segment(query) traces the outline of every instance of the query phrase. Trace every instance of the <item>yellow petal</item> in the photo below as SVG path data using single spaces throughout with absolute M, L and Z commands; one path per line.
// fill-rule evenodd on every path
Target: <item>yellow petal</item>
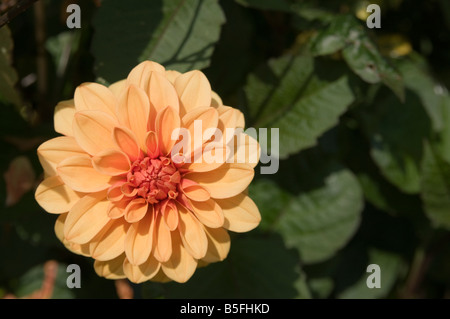
M 117 106 L 117 114 L 120 124 L 130 129 L 135 133 L 139 146 L 143 149 L 145 149 L 145 140 L 147 132 L 147 125 L 149 117 L 150 109 L 149 99 L 144 90 L 143 90 L 135 85 L 129 85 L 119 99 Z
M 159 113 L 156 118 L 156 131 L 158 135 L 159 145 L 162 154 L 165 155 L 169 154 L 176 142 L 176 140 L 172 140 L 172 132 L 180 127 L 180 119 L 178 115 L 172 107 L 167 107 Z
M 258 226 L 261 220 L 261 216 L 259 212 L 258 208 L 251 198 L 243 193 L 236 196 L 226 199 L 216 200 L 217 204 L 221 207 L 225 218 L 224 227 L 229 230 L 236 232 L 246 232 L 251 230 Z
M 75 110 L 74 99 L 70 100 L 62 101 L 56 105 L 54 113 L 54 127 L 55 131 L 61 134 L 68 136 L 73 136 L 72 123 L 76 109 Z
M 82 244 L 78 244 L 71 242 L 68 241 L 64 236 L 64 224 L 67 217 L 68 213 L 64 213 L 66 214 L 60 214 L 55 223 L 55 227 L 54 227 L 56 235 L 58 238 L 68 250 L 76 254 L 77 254 L 84 256 L 89 257 L 91 256 L 88 243 Z
M 96 236 L 89 242 L 91 255 L 94 259 L 104 261 L 113 259 L 121 255 L 124 251 L 124 246 L 125 238 L 129 224 L 122 219 L 116 220 L 110 220 Z
M 210 195 L 208 191 L 206 191 L 203 187 L 192 181 L 188 179 L 184 178 L 183 178 L 181 182 L 181 187 L 185 195 L 190 199 L 194 201 L 197 201 L 201 202 L 206 201 L 210 199 Z
M 181 239 L 184 247 L 194 258 L 199 259 L 203 258 L 205 256 L 207 249 L 207 239 L 202 225 L 192 213 L 185 208 L 180 205 L 179 208 L 179 223 L 178 227 Z
M 150 131 L 147 133 L 146 142 L 146 151 L 147 155 L 151 158 L 157 158 L 160 154 L 157 135 L 154 131 Z
M 222 227 L 224 223 L 224 215 L 220 206 L 213 200 L 209 198 L 209 200 L 202 202 L 191 201 L 192 208 L 195 215 L 202 224 L 211 228 L 215 228 Z
M 130 160 L 126 154 L 120 151 L 113 149 L 108 149 L 100 152 L 92 158 L 92 163 L 94 168 L 100 173 L 105 175 L 116 176 L 127 173 L 130 170 L 131 166 Z
M 196 269 L 197 265 L 197 260 L 191 256 L 183 246 L 181 240 L 180 236 L 178 232 L 172 232 L 172 255 L 170 259 L 162 264 L 162 269 L 167 276 L 171 279 L 179 283 L 183 283 L 189 280 L 194 273 Z
M 258 164 L 261 152 L 259 143 L 251 136 L 241 132 L 238 133 L 233 147 L 234 153 L 232 161 L 234 163 L 245 163 L 249 165 L 253 168 Z
M 217 108 L 223 105 L 222 99 L 220 97 L 216 92 L 212 91 L 211 92 L 211 106 Z
M 152 72 L 156 72 L 164 74 L 166 69 L 161 65 L 155 62 L 151 61 L 142 62 L 132 69 L 127 78 L 127 84 L 133 84 L 145 90 L 145 89 L 149 87 L 150 77 L 151 79 Z
M 147 281 L 151 279 L 160 271 L 161 265 L 153 256 L 149 256 L 149 258 L 143 263 L 139 265 L 133 265 L 126 257 L 124 261 L 123 268 L 124 272 L 128 279 L 134 283 L 141 283 Z
M 168 79 L 162 74 L 154 71 L 151 75 L 149 85 L 146 89 L 146 92 L 149 98 L 152 112 L 151 111 L 149 123 L 154 123 L 157 113 L 161 112 L 165 107 L 172 107 L 176 113 L 179 113 L 179 102 L 177 93 L 175 89 Z M 154 129 L 154 125 L 150 125 L 150 129 Z
M 155 220 L 155 226 L 154 233 L 155 235 L 154 240 L 154 244 L 155 250 L 153 253 L 155 257 L 158 261 L 163 262 L 168 261 L 172 254 L 172 247 L 171 232 L 163 221 L 163 219 L 159 213 Z
M 131 130 L 125 127 L 114 127 L 112 134 L 113 140 L 116 146 L 124 152 L 130 159 L 133 162 L 140 157 L 141 153 L 136 136 Z
M 134 223 L 139 221 L 143 219 L 146 214 L 151 212 L 148 211 L 149 206 L 146 200 L 142 198 L 137 198 L 130 201 L 130 202 L 127 206 L 124 213 L 125 220 L 130 223 Z
M 105 149 L 111 148 L 115 148 L 115 145 L 112 139 L 111 135 L 114 127 L 117 126 L 117 122 L 114 118 L 102 111 L 83 111 L 75 113 L 73 128 L 74 136 L 79 146 L 91 155 L 93 155 Z
M 174 84 L 176 79 L 181 73 L 177 71 L 173 70 L 167 70 L 165 73 L 165 77 L 173 84 Z
M 114 202 L 110 202 L 107 210 L 108 212 L 108 217 L 112 219 L 117 219 L 123 217 L 125 213 L 126 208 L 129 203 L 129 201 L 125 200 L 119 200 L 121 201 Z
M 80 85 L 76 88 L 74 96 L 75 107 L 77 111 L 81 111 L 92 110 L 102 111 L 108 114 L 113 117 L 115 117 L 115 110 L 117 101 L 113 93 L 106 87 L 102 85 L 97 83 L 88 82 Z
M 107 209 L 109 202 L 106 198 L 106 192 L 101 192 L 99 193 L 95 193 L 89 194 L 80 199 L 72 208 L 69 212 L 64 227 L 64 234 L 66 239 L 72 242 L 80 244 L 86 243 L 99 233 L 102 228 L 107 224 L 110 219 L 107 214 Z
M 191 154 L 190 163 L 183 164 L 183 168 L 188 170 L 192 172 L 208 172 L 216 169 L 226 162 L 227 151 L 225 143 L 220 142 L 209 142 L 204 145 L 203 149 L 199 150 Z
M 212 136 L 218 124 L 218 119 L 219 117 L 216 109 L 209 107 L 199 107 L 187 113 L 182 119 L 182 124 L 189 132 L 191 140 L 191 148 L 194 152 L 202 147 L 203 143 L 209 140 Z
M 186 177 L 196 182 L 203 187 L 210 193 L 212 198 L 226 198 L 234 196 L 242 192 L 247 188 L 254 176 L 254 171 L 252 167 L 246 164 L 225 163 L 217 169 L 209 172 L 201 173 L 189 173 Z
M 179 215 L 178 210 L 175 204 L 168 204 L 165 208 L 163 215 L 163 218 L 166 225 L 170 231 L 174 231 L 178 226 L 179 220 Z
M 179 75 L 176 79 L 174 85 L 179 97 L 180 101 L 180 115 L 183 116 L 190 111 L 198 107 L 206 107 L 211 105 L 211 87 L 209 82 L 205 75 L 201 71 L 195 70 Z
M 205 232 L 208 239 L 208 249 L 206 254 L 202 261 L 209 263 L 217 262 L 222 261 L 226 258 L 229 252 L 230 248 L 230 237 L 228 233 L 225 229 L 221 228 L 211 228 L 205 227 Z
M 93 168 L 91 160 L 86 154 L 85 156 L 73 156 L 66 159 L 59 163 L 57 170 L 58 174 L 64 182 L 67 185 L 75 191 L 88 193 L 101 191 L 106 189 L 111 186 L 112 181 L 111 176 L 104 175 L 98 172 Z
M 114 279 L 112 280 L 126 278 L 123 269 L 123 265 L 125 257 L 125 253 L 113 259 L 106 261 L 102 261 L 96 260 L 94 263 L 94 267 L 95 271 L 99 276 L 104 277 L 108 279 Z
M 69 211 L 72 207 L 84 194 L 74 191 L 66 185 L 64 183 L 58 176 L 54 176 L 45 179 L 37 188 L 35 194 L 35 198 L 39 205 L 45 210 L 50 213 L 56 214 L 65 213 Z
M 153 213 L 149 212 L 146 216 L 139 221 L 131 224 L 126 235 L 125 244 L 125 252 L 128 260 L 131 264 L 135 265 L 139 265 L 145 262 L 148 258 L 153 247 L 153 240 L 154 222 Z
M 153 282 L 156 282 L 165 283 L 173 281 L 168 277 L 166 276 L 161 267 L 157 273 L 152 279 Z
M 69 157 L 79 155 L 84 155 L 86 154 L 77 143 L 73 137 L 67 137 L 57 137 L 47 141 L 42 144 L 38 147 L 37 152 L 39 160 L 45 171 L 48 175 L 52 176 L 57 174 L 56 169 L 57 165 L 63 160 Z
M 117 100 L 122 93 L 126 86 L 126 79 L 124 79 L 113 83 L 108 87 L 111 92 L 113 93 Z

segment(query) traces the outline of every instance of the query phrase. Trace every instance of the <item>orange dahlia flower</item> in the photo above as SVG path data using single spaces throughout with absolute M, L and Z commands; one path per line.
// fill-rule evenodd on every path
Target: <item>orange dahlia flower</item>
M 149 280 L 186 282 L 193 274 L 198 266 L 223 260 L 230 250 L 230 238 L 227 231 L 244 232 L 254 228 L 261 222 L 258 208 L 248 196 L 246 190 L 254 175 L 255 160 L 249 161 L 254 145 L 258 145 L 256 157 L 259 157 L 259 145 L 254 139 L 240 131 L 231 138 L 210 133 L 244 127 L 244 116 L 236 109 L 223 105 L 219 96 L 213 92 L 205 75 L 198 70 L 182 74 L 175 71 L 166 71 L 164 67 L 154 62 L 146 61 L 135 67 L 126 78 L 107 87 L 96 83 L 85 83 L 76 88 L 73 100 L 60 102 L 55 108 L 54 123 L 56 132 L 63 135 L 43 143 L 38 149 L 38 155 L 46 177 L 36 190 L 35 197 L 42 208 L 53 214 L 59 214 L 55 224 L 56 235 L 70 251 L 95 259 L 94 267 L 98 275 L 111 279 L 127 278 L 137 283 Z M 211 155 L 230 145 L 234 146 L 221 161 L 192 160 L 195 154 Z M 188 145 L 174 153 L 174 148 L 183 139 L 172 134 L 183 129 L 194 137 Z M 243 158 L 237 158 L 237 152 L 243 148 L 247 151 Z M 244 136 L 244 143 L 235 142 Z M 198 135 L 198 121 L 202 130 Z

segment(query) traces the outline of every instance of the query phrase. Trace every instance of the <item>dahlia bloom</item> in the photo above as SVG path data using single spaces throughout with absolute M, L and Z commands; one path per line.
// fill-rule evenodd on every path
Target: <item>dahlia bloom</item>
M 248 196 L 246 190 L 254 175 L 254 169 L 259 157 L 259 143 L 237 128 L 244 128 L 244 118 L 241 112 L 231 107 L 224 106 L 219 96 L 213 92 L 205 75 L 197 70 L 182 74 L 175 71 L 166 71 L 164 67 L 154 62 L 146 61 L 135 67 L 126 78 L 107 87 L 96 83 L 84 83 L 75 90 L 74 99 L 60 102 L 55 109 L 54 121 L 55 131 L 63 135 L 45 142 L 38 149 L 38 155 L 46 177 L 36 190 L 35 199 L 46 212 L 59 215 L 55 224 L 55 231 L 58 238 L 71 252 L 95 258 L 94 267 L 98 275 L 111 279 L 127 278 L 136 283 L 149 280 L 186 282 L 199 266 L 223 260 L 229 252 L 230 242 L 228 231 L 245 232 L 254 228 L 261 222 L 258 208 Z M 183 129 L 191 135 L 182 148 L 178 147 L 184 138 L 173 134 Z M 235 134 L 231 137 L 225 134 L 214 134 L 230 128 Z M 222 160 L 210 161 L 201 160 L 216 156 Z M 242 148 L 246 152 L 244 157 L 236 156 Z

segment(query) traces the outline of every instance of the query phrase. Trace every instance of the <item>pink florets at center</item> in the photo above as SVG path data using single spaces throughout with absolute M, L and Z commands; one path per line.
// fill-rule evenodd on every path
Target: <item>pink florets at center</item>
M 178 195 L 177 189 L 181 179 L 180 173 L 172 162 L 170 158 L 164 157 L 153 159 L 146 157 L 144 159 L 135 161 L 127 175 L 127 184 L 137 191 L 136 195 L 147 200 L 148 203 L 153 204 L 157 203 L 168 198 L 175 199 Z

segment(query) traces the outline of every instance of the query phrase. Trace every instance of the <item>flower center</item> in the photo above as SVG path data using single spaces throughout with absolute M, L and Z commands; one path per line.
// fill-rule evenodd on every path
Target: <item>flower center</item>
M 140 197 L 145 198 L 149 204 L 154 204 L 167 198 L 174 199 L 178 196 L 177 189 L 181 179 L 180 173 L 173 163 L 170 158 L 164 157 L 153 159 L 146 157 L 144 159 L 135 161 L 127 175 L 128 187 L 132 188 L 130 191 Z

